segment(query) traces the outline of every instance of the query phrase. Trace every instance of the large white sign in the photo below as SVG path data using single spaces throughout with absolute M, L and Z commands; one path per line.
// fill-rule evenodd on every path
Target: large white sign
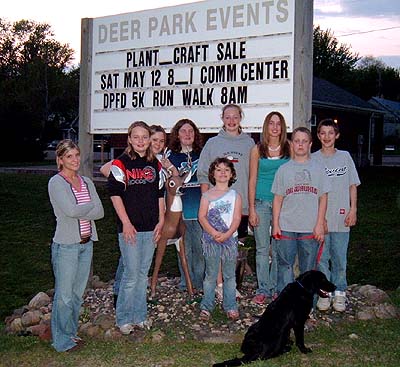
M 291 130 L 292 125 L 293 93 L 294 5 L 294 0 L 247 1 L 243 0 L 212 0 L 165 8 L 98 18 L 93 19 L 93 32 L 91 104 L 91 133 L 108 133 L 125 132 L 132 121 L 143 120 L 150 124 L 160 124 L 169 130 L 181 118 L 191 118 L 203 132 L 216 132 L 220 127 L 221 106 L 232 103 L 241 105 L 245 114 L 242 125 L 246 132 L 259 132 L 265 116 L 274 109 L 282 112 Z

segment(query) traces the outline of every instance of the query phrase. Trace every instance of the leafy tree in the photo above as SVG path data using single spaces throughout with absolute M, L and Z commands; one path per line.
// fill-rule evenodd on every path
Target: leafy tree
M 54 39 L 54 35 L 49 24 L 23 20 L 11 23 L 0 18 L 0 126 L 2 135 L 7 137 L 7 144 L 2 146 L 0 153 L 0 160 L 19 159 L 27 160 L 39 158 L 43 143 L 50 138 L 47 133 L 52 130 L 48 127 L 56 121 L 71 119 L 77 114 L 78 105 L 79 77 L 74 69 L 68 70 L 73 58 L 73 51 L 68 44 L 62 44 Z M 55 121 L 54 116 L 60 117 Z
M 396 69 L 387 65 L 382 61 L 371 56 L 368 56 L 361 59 L 353 73 L 353 87 L 354 93 L 367 100 L 374 96 L 396 101 L 400 101 L 400 69 Z
M 351 73 L 354 69 L 359 58 L 358 54 L 352 53 L 350 47 L 339 43 L 330 30 L 322 30 L 319 25 L 313 29 L 313 74 L 318 77 L 325 79 L 339 85 L 344 86 L 350 77 Z
M 313 57 L 313 71 L 314 75 L 327 80 L 349 91 L 365 100 L 369 100 L 372 96 L 379 96 L 388 99 L 395 100 L 400 100 L 400 70 L 388 66 L 380 60 L 369 56 L 361 58 L 356 54 L 352 52 L 350 47 L 339 43 L 330 30 L 322 30 L 318 26 L 314 28 L 313 39 L 314 54 Z

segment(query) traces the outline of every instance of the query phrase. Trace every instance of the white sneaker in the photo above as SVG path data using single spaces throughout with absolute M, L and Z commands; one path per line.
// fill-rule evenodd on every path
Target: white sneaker
M 323 298 L 324 297 L 319 297 L 317 304 L 317 308 L 321 311 L 325 311 L 329 310 L 329 309 L 331 305 L 331 297 L 329 294 L 329 297 Z
M 150 320 L 145 320 L 139 323 L 134 325 L 136 327 L 140 329 L 146 330 L 150 330 L 150 329 L 152 325 L 152 321 Z
M 127 324 L 125 324 L 119 327 L 120 331 L 123 335 L 129 335 L 134 329 L 134 328 L 133 324 L 129 323 Z
M 333 301 L 333 309 L 338 312 L 344 312 L 346 308 L 346 293 L 342 291 L 335 291 Z

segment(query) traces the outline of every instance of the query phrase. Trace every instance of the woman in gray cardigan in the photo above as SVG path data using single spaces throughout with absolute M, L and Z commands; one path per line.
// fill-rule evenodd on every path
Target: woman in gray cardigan
M 80 176 L 78 172 L 80 165 L 80 149 L 75 143 L 68 139 L 60 142 L 56 149 L 56 159 L 59 172 L 49 180 L 48 189 L 50 199 L 57 222 L 56 229 L 52 245 L 52 262 L 55 281 L 55 293 L 53 303 L 51 322 L 52 338 L 52 345 L 58 351 L 74 351 L 82 345 L 82 340 L 77 336 L 79 315 L 83 295 L 89 276 L 93 250 L 93 242 L 98 240 L 94 220 L 102 218 L 104 214 L 103 207 L 93 183 L 89 178 Z

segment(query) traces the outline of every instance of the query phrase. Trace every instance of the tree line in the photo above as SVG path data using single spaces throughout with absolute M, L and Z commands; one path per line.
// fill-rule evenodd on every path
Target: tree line
M 313 29 L 313 75 L 329 81 L 343 88 L 367 101 L 372 97 L 379 97 L 395 101 L 400 101 L 400 68 L 395 68 L 388 66 L 382 61 L 371 56 L 360 58 L 358 54 L 352 52 L 351 48 L 344 44 L 340 44 L 331 31 L 332 30 L 323 30 L 318 26 Z
M 61 137 L 61 130 L 78 115 L 79 103 L 79 67 L 73 64 L 74 50 L 67 44 L 63 44 L 55 39 L 55 35 L 49 24 L 26 20 L 11 22 L 0 18 L 0 125 L 3 142 L 0 146 L 0 161 L 32 161 L 42 159 L 46 144 L 50 141 Z M 378 59 L 367 57 L 361 58 L 352 51 L 350 47 L 339 43 L 330 30 L 322 30 L 319 26 L 314 28 L 314 60 L 313 64 L 315 76 L 325 79 L 344 88 L 365 100 L 377 95 L 391 100 L 400 101 L 400 70 L 388 66 Z
M 1 135 L 5 143 L 0 145 L 0 160 L 5 161 L 11 160 L 18 161 L 28 161 L 42 159 L 44 144 L 57 136 L 59 128 L 62 124 L 73 119 L 78 114 L 79 94 L 79 68 L 72 66 L 74 50 L 67 44 L 63 44 L 56 40 L 50 25 L 27 20 L 23 20 L 11 23 L 0 18 L 0 117 Z

